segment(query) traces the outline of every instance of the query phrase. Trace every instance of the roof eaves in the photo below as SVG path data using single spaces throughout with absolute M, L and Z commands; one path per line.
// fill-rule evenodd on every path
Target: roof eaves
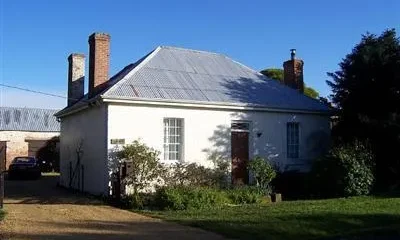
M 100 99 L 100 95 L 99 95 L 92 98 L 78 103 L 69 107 L 65 108 L 58 112 L 54 114 L 54 116 L 59 118 L 81 111 L 87 108 L 89 108 L 87 107 Z
M 188 106 L 194 105 L 195 106 L 200 106 L 206 108 L 231 109 L 253 110 L 260 111 L 282 112 L 299 113 L 319 114 L 324 115 L 333 115 L 333 111 L 329 109 L 325 110 L 296 109 L 285 108 L 271 107 L 263 105 L 257 104 L 232 103 L 218 102 L 209 102 L 189 100 L 181 100 L 159 99 L 138 98 L 122 97 L 115 97 L 101 96 L 103 102 L 109 102 L 132 103 L 130 104 L 139 103 L 155 105 L 167 105 L 169 104 L 177 106 L 177 105 Z

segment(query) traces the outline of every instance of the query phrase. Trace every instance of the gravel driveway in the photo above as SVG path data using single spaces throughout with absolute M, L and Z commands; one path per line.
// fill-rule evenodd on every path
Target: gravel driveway
M 66 190 L 56 187 L 58 176 L 43 176 L 40 180 L 24 181 L 20 180 L 12 181 L 6 181 L 6 192 L 5 207 L 7 214 L 5 219 L 0 225 L 0 239 L 89 239 L 205 239 L 209 240 L 218 239 L 223 239 L 221 236 L 198 229 L 165 222 L 123 210 L 104 205 L 101 202 L 81 196 L 72 194 Z

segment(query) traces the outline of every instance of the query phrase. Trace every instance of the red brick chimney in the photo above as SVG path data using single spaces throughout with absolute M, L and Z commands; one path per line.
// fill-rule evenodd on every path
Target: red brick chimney
M 304 63 L 301 59 L 296 59 L 295 55 L 296 53 L 296 49 L 291 49 L 291 59 L 283 63 L 284 71 L 284 84 L 292 88 L 299 90 L 299 92 L 304 93 L 304 89 L 303 70 Z
M 109 67 L 110 45 L 110 35 L 103 33 L 94 33 L 89 36 L 89 94 L 89 98 L 94 96 L 100 92 L 104 89 L 105 85 L 109 78 Z
M 70 106 L 77 102 L 79 99 L 83 97 L 84 93 L 84 86 L 85 64 L 85 57 L 83 54 L 77 53 L 72 53 L 68 58 L 69 65 L 68 66 L 68 98 L 67 102 L 68 106 Z

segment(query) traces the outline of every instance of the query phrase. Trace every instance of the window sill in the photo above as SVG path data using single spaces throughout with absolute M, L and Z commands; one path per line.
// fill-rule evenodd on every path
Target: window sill
M 167 165 L 179 163 L 182 163 L 182 161 L 176 160 L 160 160 L 160 163 L 166 164 Z

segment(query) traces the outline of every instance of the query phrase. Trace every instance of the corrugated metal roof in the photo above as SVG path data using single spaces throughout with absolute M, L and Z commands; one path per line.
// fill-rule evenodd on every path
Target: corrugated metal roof
M 60 131 L 60 124 L 54 115 L 58 110 L 46 109 L 24 108 L 4 107 L 0 107 L 0 131 L 24 131 L 47 132 L 56 132 Z
M 157 49 L 121 79 L 102 94 L 107 97 L 114 97 L 168 100 L 180 101 L 178 100 L 214 103 L 239 104 L 255 105 L 273 108 L 316 111 L 329 111 L 328 107 L 316 100 L 308 97 L 274 80 L 269 79 L 263 75 L 221 54 L 171 47 L 158 47 Z

